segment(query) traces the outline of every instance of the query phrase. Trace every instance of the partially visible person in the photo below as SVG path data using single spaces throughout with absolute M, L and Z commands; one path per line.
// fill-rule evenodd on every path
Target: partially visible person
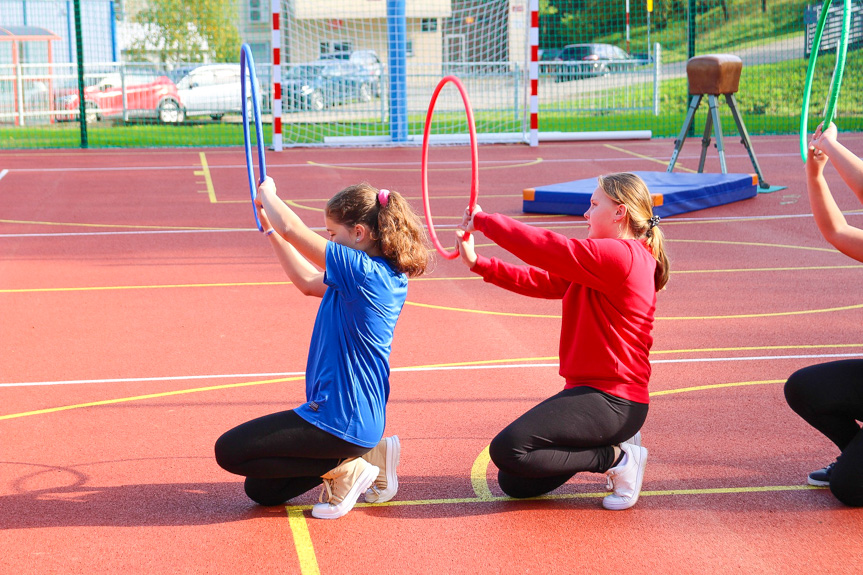
M 794 372 L 785 384 L 785 397 L 790 407 L 808 423 L 836 445 L 840 453 L 837 459 L 823 468 L 809 473 L 808 484 L 828 487 L 838 500 L 848 506 L 863 506 L 863 435 L 859 421 L 863 421 L 863 360 L 849 359 L 810 366 Z M 806 166 L 807 190 L 812 211 L 817 227 L 825 239 L 842 253 L 863 263 L 863 230 L 849 225 L 834 199 L 824 176 L 825 165 L 829 161 L 859 200 L 863 201 L 863 161 L 837 141 L 837 127 L 832 123 L 825 129 L 819 125 L 809 144 Z

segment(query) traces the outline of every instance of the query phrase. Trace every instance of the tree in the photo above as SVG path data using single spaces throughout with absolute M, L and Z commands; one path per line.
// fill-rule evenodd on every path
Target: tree
M 239 60 L 240 36 L 235 23 L 238 15 L 236 0 L 195 0 L 181 3 L 174 0 L 149 0 L 146 6 L 134 16 L 134 21 L 146 27 L 148 38 L 134 43 L 129 52 L 133 55 L 156 49 L 161 63 L 201 62 L 209 58 L 221 62 L 235 62 Z

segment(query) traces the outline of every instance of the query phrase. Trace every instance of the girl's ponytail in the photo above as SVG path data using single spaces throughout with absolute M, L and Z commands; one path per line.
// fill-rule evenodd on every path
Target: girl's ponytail
M 377 195 L 378 210 L 376 226 L 376 236 L 379 241 L 382 254 L 394 268 L 410 277 L 415 277 L 423 274 L 429 263 L 429 253 L 426 234 L 419 218 L 405 198 L 397 192 L 382 190 Z
M 654 275 L 655 288 L 657 292 L 663 289 L 669 280 L 670 272 L 670 263 L 664 247 L 664 235 L 658 226 L 660 218 L 653 214 L 653 200 L 646 185 L 642 179 L 633 173 L 616 173 L 598 177 L 598 186 L 615 202 L 626 206 L 629 219 L 628 225 L 633 236 L 643 240 L 658 263 Z

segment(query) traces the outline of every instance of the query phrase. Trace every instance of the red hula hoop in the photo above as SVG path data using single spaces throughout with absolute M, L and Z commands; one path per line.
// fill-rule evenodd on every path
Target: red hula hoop
M 422 145 L 421 173 L 422 177 L 422 192 L 426 219 L 430 238 L 434 246 L 441 255 L 447 259 L 455 259 L 459 255 L 457 250 L 447 251 L 441 244 L 436 234 L 431 213 L 428 190 L 428 151 L 430 136 L 430 132 L 436 100 L 441 90 L 447 83 L 452 82 L 459 91 L 463 100 L 467 117 L 470 138 L 472 167 L 471 188 L 468 210 L 472 212 L 477 202 L 479 182 L 478 173 L 478 151 L 475 125 L 472 110 L 467 93 L 462 83 L 457 77 L 450 75 L 443 78 L 436 87 L 431 98 L 427 114 Z M 465 233 L 465 239 L 469 238 L 469 233 Z

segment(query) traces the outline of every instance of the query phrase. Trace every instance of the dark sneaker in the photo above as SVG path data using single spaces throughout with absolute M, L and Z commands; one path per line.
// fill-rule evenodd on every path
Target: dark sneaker
M 809 485 L 818 486 L 830 486 L 830 479 L 835 463 L 833 462 L 826 467 L 812 472 L 808 474 L 808 479 L 807 481 Z

